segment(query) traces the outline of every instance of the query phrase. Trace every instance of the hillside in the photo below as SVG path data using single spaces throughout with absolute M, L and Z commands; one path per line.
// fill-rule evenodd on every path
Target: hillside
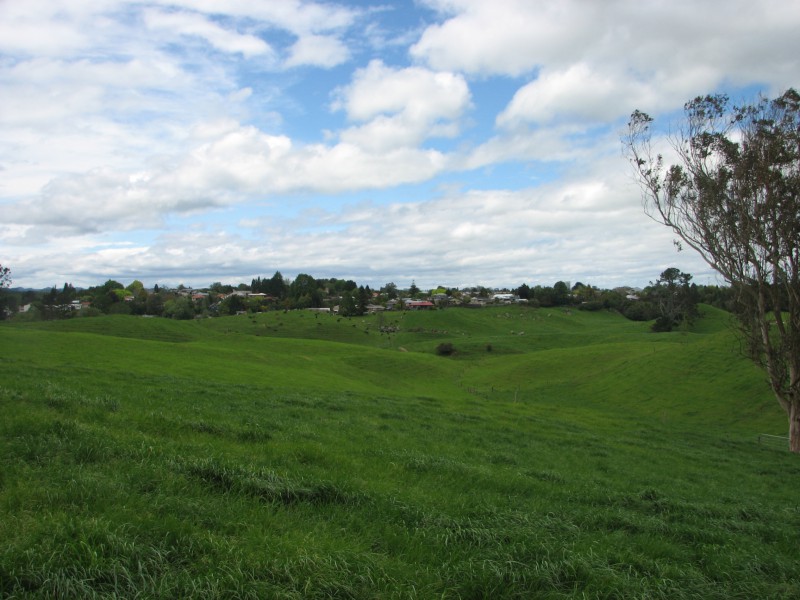
M 350 319 L 297 311 L 184 322 L 126 316 L 0 326 L 3 424 L 0 495 L 0 595 L 29 597 L 146 596 L 325 598 L 530 597 L 796 597 L 800 591 L 800 571 L 794 558 L 800 514 L 792 510 L 800 464 L 790 453 L 757 442 L 759 433 L 784 434 L 785 422 L 759 371 L 739 355 L 725 314 L 705 306 L 705 318 L 690 331 L 658 335 L 613 313 L 512 308 L 389 314 Z M 442 342 L 454 345 L 453 356 L 436 355 Z

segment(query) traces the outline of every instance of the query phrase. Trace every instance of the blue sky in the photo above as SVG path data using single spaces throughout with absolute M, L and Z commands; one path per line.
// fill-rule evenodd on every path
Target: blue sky
M 800 85 L 800 2 L 781 0 L 673 1 L 509 0 L 328 1 L 278 0 L 5 0 L 0 5 L 0 263 L 11 267 L 15 285 L 35 287 L 140 280 L 147 285 L 237 283 L 276 272 L 353 279 L 362 284 L 434 287 L 549 285 L 561 280 L 605 287 L 646 285 L 671 265 L 694 274 L 699 283 L 717 283 L 714 273 L 689 250 L 677 254 L 671 233 L 645 216 L 618 139 L 632 110 L 648 111 L 666 129 L 688 99 L 717 91 L 745 101 Z

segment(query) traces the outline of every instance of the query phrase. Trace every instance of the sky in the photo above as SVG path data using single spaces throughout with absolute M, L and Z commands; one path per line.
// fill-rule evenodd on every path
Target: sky
M 800 0 L 407 0 L 403 1 L 201 0 L 0 0 L 0 264 L 11 268 L 14 287 L 93 286 L 109 280 L 202 287 L 217 282 L 235 284 L 280 271 L 288 280 L 300 273 L 353 280 L 376 289 L 391 281 L 399 287 L 512 287 L 581 282 L 603 288 L 646 285 L 670 266 L 692 274 L 697 284 L 723 283 L 695 253 L 676 250 L 673 232 L 644 215 L 640 193 L 619 141 L 632 110 L 647 111 L 665 132 L 679 120 L 684 103 L 701 94 L 726 93 L 739 102 L 774 96 L 800 84 Z

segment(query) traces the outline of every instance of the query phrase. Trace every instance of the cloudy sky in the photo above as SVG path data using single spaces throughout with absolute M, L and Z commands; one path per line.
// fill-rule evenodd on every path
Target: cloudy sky
M 11 267 L 15 286 L 94 285 L 111 278 L 126 283 L 203 285 L 244 282 L 276 272 L 353 279 L 362 284 L 434 287 L 550 285 L 559 280 L 604 286 L 645 285 L 670 265 L 692 273 L 699 283 L 717 282 L 703 262 L 688 251 L 676 252 L 672 233 L 643 215 L 639 193 L 621 151 L 620 135 L 631 112 L 638 107 L 666 124 L 679 117 L 683 103 L 697 95 L 723 91 L 740 101 L 800 86 L 800 3 L 796 0 L 407 0 L 401 1 L 207 0 L 0 0 L 0 263 Z

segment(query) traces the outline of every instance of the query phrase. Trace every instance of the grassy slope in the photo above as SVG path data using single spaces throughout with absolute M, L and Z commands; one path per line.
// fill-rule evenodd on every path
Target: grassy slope
M 796 482 L 800 469 L 795 457 L 755 443 L 757 432 L 783 433 L 784 421 L 754 367 L 736 355 L 722 314 L 712 310 L 695 331 L 654 336 L 642 325 L 607 313 L 493 309 L 476 311 L 456 310 L 348 320 L 297 312 L 182 323 L 154 319 L 106 318 L 0 327 L 3 420 L 0 483 L 0 595 L 84 597 L 93 593 L 130 596 L 307 597 L 794 597 L 798 594 Z M 453 342 L 459 354 L 448 359 L 434 354 L 441 341 Z M 381 335 L 378 320 L 401 331 Z

